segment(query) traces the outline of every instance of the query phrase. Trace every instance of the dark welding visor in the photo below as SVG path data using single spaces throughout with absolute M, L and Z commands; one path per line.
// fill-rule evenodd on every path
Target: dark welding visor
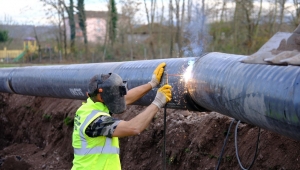
M 119 86 L 120 97 L 122 97 L 127 94 L 127 82 L 125 81 L 123 81 L 123 85 L 121 86 Z

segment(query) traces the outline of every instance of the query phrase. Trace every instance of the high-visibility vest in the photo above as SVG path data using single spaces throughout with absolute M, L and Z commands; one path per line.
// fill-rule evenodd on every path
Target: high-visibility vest
M 109 138 L 104 136 L 94 137 L 90 137 L 85 134 L 85 131 L 89 124 L 93 121 L 98 117 L 102 115 L 110 116 L 108 108 L 103 104 L 99 102 L 94 103 L 89 97 L 87 103 L 83 103 L 83 104 L 77 111 L 74 120 L 74 127 L 72 139 L 72 145 L 74 148 L 74 157 L 72 170 L 117 170 L 121 169 L 119 154 L 119 141 L 117 137 Z

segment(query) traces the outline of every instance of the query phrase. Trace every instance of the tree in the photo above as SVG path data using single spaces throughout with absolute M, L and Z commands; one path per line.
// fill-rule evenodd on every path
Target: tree
M 87 41 L 86 23 L 86 19 L 84 7 L 84 0 L 78 0 L 77 11 L 78 9 L 78 15 L 79 25 L 82 31 L 84 39 L 84 43 L 86 46 L 86 50 L 87 48 L 88 39 Z
M 0 20 L 0 24 L 3 25 L 13 25 L 17 24 L 12 18 L 12 17 L 6 14 L 4 14 L 3 20 Z
M 63 37 L 64 47 L 63 45 L 64 49 L 64 54 L 66 58 L 67 54 L 67 40 L 66 29 L 66 25 L 64 20 L 65 16 L 65 9 L 62 7 L 60 11 L 60 15 L 62 19 L 62 26 L 61 25 L 60 23 L 60 27 L 60 33 Z M 60 7 L 64 5 L 63 4 L 61 0 L 59 0 L 59 5 Z M 63 25 L 63 28 L 61 28 L 62 27 Z
M 136 0 L 121 0 L 120 2 L 122 5 L 122 15 L 124 15 L 127 19 L 128 17 L 127 22 L 129 33 L 132 37 L 133 33 L 133 26 L 135 21 L 134 20 L 135 15 L 136 15 L 139 10 L 139 7 L 141 3 Z M 133 60 L 133 51 L 134 47 L 133 40 L 132 40 L 128 43 L 130 43 L 130 60 Z M 127 30 L 126 28 L 125 26 L 125 30 Z
M 276 24 L 278 23 L 277 21 L 278 9 L 278 5 L 277 7 L 278 3 L 277 4 L 278 0 L 274 0 L 273 3 L 270 3 L 270 7 L 268 13 L 269 14 L 265 17 L 268 18 L 268 23 L 267 21 L 268 26 L 268 30 L 269 36 L 272 36 L 277 30 Z
M 237 47 L 241 49 L 246 49 L 246 53 L 249 54 L 255 44 L 255 36 L 256 38 L 260 19 L 261 19 L 262 5 L 262 0 L 258 1 L 261 3 L 259 3 L 258 12 L 256 7 L 255 9 L 254 7 L 253 0 L 236 0 L 236 4 L 234 16 L 234 35 L 235 39 L 234 39 L 236 47 Z M 256 10 L 258 14 L 253 14 L 255 13 Z M 245 32 L 240 31 L 245 29 Z M 239 47 L 240 45 L 241 44 L 244 46 L 240 47 Z M 251 16 L 255 15 L 255 17 Z
M 4 43 L 9 41 L 8 31 L 6 30 L 0 30 L 0 43 Z
M 177 57 L 182 57 L 182 53 L 181 50 L 182 52 L 181 47 L 182 49 L 181 40 L 181 24 L 182 20 L 180 18 L 180 0 L 175 0 L 176 11 L 175 12 L 176 16 L 175 14 L 176 18 L 176 29 L 175 40 L 177 47 L 177 48 L 179 52 L 177 55 L 179 56 Z
M 144 0 L 144 3 L 146 14 L 148 26 L 149 37 L 152 38 L 153 34 L 153 25 L 155 16 L 156 6 L 156 0 L 151 0 L 150 13 L 147 6 L 146 0 Z M 152 56 L 152 58 L 155 58 L 155 55 L 154 44 L 151 39 L 150 43 L 150 47 L 151 51 L 150 49 Z
M 288 0 L 276 0 L 277 2 L 278 4 L 279 2 L 280 12 L 279 18 L 280 16 L 279 21 L 279 23 L 277 31 L 280 30 L 283 23 L 284 13 L 285 9 L 285 5 L 287 1 Z
M 293 0 L 293 3 L 295 10 L 294 9 L 295 13 L 296 14 L 292 13 L 292 25 L 293 23 L 296 28 L 299 24 L 300 16 L 300 4 L 299 0 Z
M 46 14 L 48 14 L 48 18 L 54 17 L 56 18 L 54 24 L 58 26 L 59 32 L 58 42 L 58 47 L 59 49 L 63 49 L 64 53 L 64 57 L 66 57 L 67 53 L 67 42 L 66 31 L 66 27 L 64 23 L 64 17 L 65 19 L 64 12 L 63 0 L 39 0 L 44 3 L 44 6 L 48 6 L 51 7 L 46 10 Z M 38 49 L 39 47 L 38 51 L 40 51 L 40 43 L 39 43 L 37 35 L 35 35 L 36 40 L 37 38 Z
M 110 0 L 109 3 L 109 37 L 112 48 L 114 45 L 114 43 L 116 39 L 117 33 L 117 20 L 118 22 L 117 10 L 115 0 Z
M 160 22 L 159 22 L 161 26 L 163 25 L 164 17 L 164 0 L 161 0 L 161 5 L 162 3 L 161 7 L 162 5 L 161 12 Z M 162 43 L 162 27 L 160 27 L 159 36 L 158 42 L 158 46 L 161 47 L 162 45 L 161 41 Z M 160 49 L 161 51 L 161 56 L 162 54 L 162 49 Z
M 192 11 L 193 1 L 192 0 L 188 0 L 187 5 L 187 21 L 188 23 L 191 22 L 192 15 Z
M 169 20 L 170 36 L 170 46 L 169 57 L 172 58 L 173 56 L 173 30 L 172 32 L 173 28 L 173 7 L 172 0 L 170 0 L 169 3 Z
M 70 28 L 70 41 L 71 39 L 70 47 L 72 52 L 75 52 L 75 44 L 76 32 L 76 28 L 74 16 L 74 5 L 73 0 L 70 0 L 70 3 L 68 7 L 64 2 L 63 4 L 68 15 L 69 24 Z

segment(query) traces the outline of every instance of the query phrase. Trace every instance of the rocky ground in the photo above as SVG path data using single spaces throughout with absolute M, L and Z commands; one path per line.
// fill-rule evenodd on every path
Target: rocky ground
M 51 169 L 60 170 L 72 168 L 73 150 L 71 144 L 71 137 L 73 125 L 72 121 L 76 110 L 81 104 L 82 101 L 76 100 L 48 98 L 28 96 L 0 93 L 0 170 L 26 170 Z M 167 109 L 166 165 L 166 169 L 184 169 L 188 170 L 197 169 L 201 170 L 206 169 L 215 169 L 218 163 L 218 159 L 232 118 L 213 112 L 208 113 L 204 112 L 192 112 L 179 110 Z M 122 169 L 127 170 L 142 170 L 163 169 L 163 108 L 153 120 L 150 126 L 144 132 L 137 136 L 124 138 L 120 139 Z M 257 158 L 254 163 L 252 169 L 273 170 L 300 169 L 299 157 L 300 149 L 300 142 L 271 132 L 261 128 L 261 135 L 257 154 Z M 258 128 L 247 124 L 240 124 L 238 128 L 238 141 L 239 155 L 244 168 L 248 167 L 251 162 L 255 152 L 257 138 L 258 132 Z M 234 130 L 236 123 L 234 123 L 230 131 L 228 140 L 219 169 L 230 169 L 235 170 L 240 169 L 235 153 L 234 140 Z M 138 106 L 129 106 L 127 112 L 119 116 L 117 116 L 121 119 L 129 120 L 145 108 Z

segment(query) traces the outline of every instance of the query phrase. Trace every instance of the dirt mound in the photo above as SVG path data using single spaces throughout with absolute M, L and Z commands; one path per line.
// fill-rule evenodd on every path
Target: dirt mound
M 82 101 L 76 100 L 48 98 L 8 94 L 0 93 L 0 170 L 13 169 L 31 170 L 40 169 L 69 169 L 72 167 L 73 151 L 71 144 L 73 122 L 72 122 L 76 109 L 80 106 Z M 180 110 L 167 109 L 167 126 L 166 155 L 167 169 L 215 169 L 231 120 L 233 119 L 214 112 L 207 113 L 203 112 L 192 112 Z M 137 136 L 122 138 L 120 140 L 122 169 L 126 170 L 139 169 L 163 169 L 163 120 L 163 110 L 162 108 L 153 120 L 151 124 L 144 132 Z M 300 169 L 299 159 L 300 142 L 276 134 L 262 129 L 257 157 L 252 169 Z M 251 163 L 255 150 L 258 131 L 258 128 L 247 124 L 240 124 L 238 130 L 238 137 L 239 155 L 242 162 L 245 168 Z M 234 140 L 234 129 L 236 122 L 230 131 L 228 140 L 220 167 L 220 169 L 240 169 L 235 153 Z M 128 120 L 143 110 L 145 107 L 137 106 L 129 106 L 127 111 L 123 114 L 118 116 L 118 118 Z

